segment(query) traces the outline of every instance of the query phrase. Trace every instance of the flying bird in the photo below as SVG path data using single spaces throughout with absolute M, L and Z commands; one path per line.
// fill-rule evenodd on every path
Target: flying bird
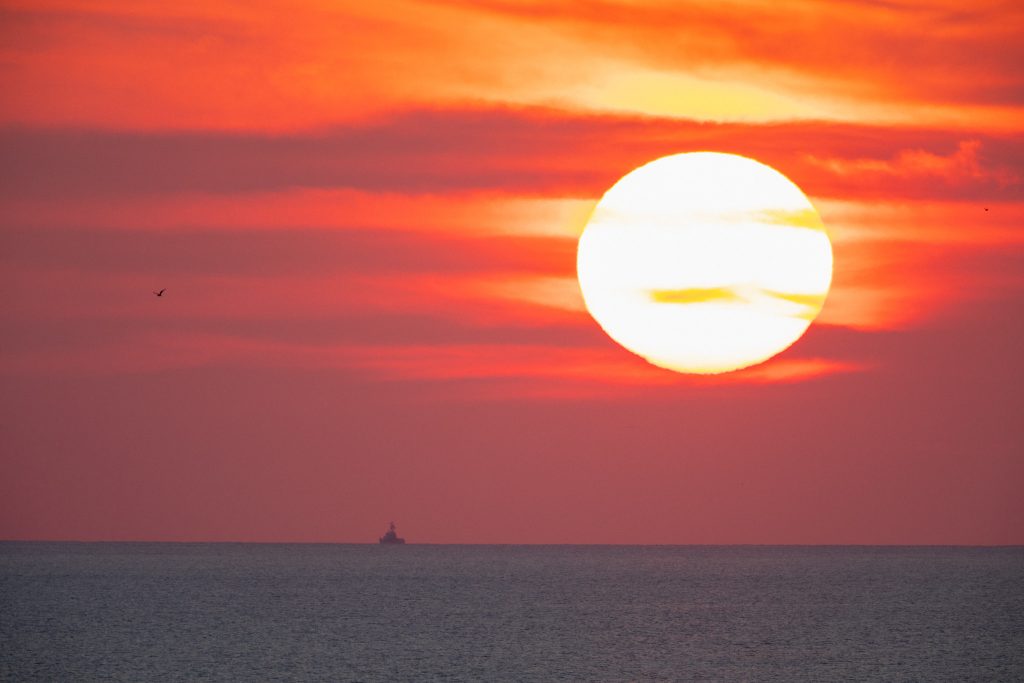
M 162 297 L 164 293 L 166 290 L 166 288 L 163 288 L 162 290 L 152 292 L 158 297 Z

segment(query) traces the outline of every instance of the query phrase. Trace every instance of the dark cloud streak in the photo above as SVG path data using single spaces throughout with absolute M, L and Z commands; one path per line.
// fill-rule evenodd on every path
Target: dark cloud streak
M 241 232 L 237 230 L 149 231 L 54 229 L 23 229 L 0 227 L 1 262 L 20 267 L 30 266 L 45 269 L 71 269 L 100 274 L 148 272 L 172 279 L 184 275 L 262 276 L 319 275 L 339 273 L 386 274 L 519 272 L 525 274 L 566 275 L 575 273 L 576 240 L 533 236 L 472 237 L 438 236 L 419 231 L 346 229 L 329 231 L 292 228 L 286 230 Z
M 782 170 L 812 195 L 836 197 L 971 198 L 992 201 L 1022 199 L 1024 191 L 1021 181 L 1008 185 L 985 176 L 945 179 L 941 182 L 829 172 L 820 159 L 891 161 L 908 149 L 946 156 L 954 154 L 964 140 L 978 141 L 981 168 L 1020 170 L 1024 165 L 1024 143 L 1015 138 L 965 132 L 806 122 L 764 125 L 716 124 L 642 117 L 584 116 L 547 109 L 489 109 L 452 111 L 412 111 L 372 125 L 284 135 L 204 132 L 146 132 L 9 128 L 0 131 L 0 198 L 56 200 L 196 193 L 248 193 L 297 188 L 352 188 L 371 191 L 413 193 L 454 193 L 486 190 L 517 194 L 597 197 L 626 171 L 661 155 L 709 149 L 753 156 Z

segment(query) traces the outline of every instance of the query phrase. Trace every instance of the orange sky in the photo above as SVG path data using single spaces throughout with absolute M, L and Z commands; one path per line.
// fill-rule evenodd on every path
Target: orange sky
M 1024 9 L 1016 2 L 656 2 L 277 2 L 241 6 L 206 2 L 34 2 L 0 5 L 0 267 L 4 428 L 0 435 L 0 538 L 367 541 L 394 517 L 409 540 L 437 542 L 764 543 L 1024 543 L 1024 429 L 1019 422 L 1024 274 Z M 720 377 L 687 377 L 656 369 L 607 340 L 584 309 L 575 277 L 575 243 L 597 198 L 624 173 L 661 155 L 697 150 L 739 153 L 773 165 L 801 186 L 821 214 L 834 244 L 834 283 L 820 318 L 800 342 L 764 365 Z

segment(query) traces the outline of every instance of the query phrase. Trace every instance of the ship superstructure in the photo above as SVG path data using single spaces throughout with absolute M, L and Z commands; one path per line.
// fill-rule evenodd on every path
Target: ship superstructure
M 395 523 L 391 521 L 388 530 L 383 536 L 379 538 L 379 544 L 405 544 L 405 539 L 397 536 L 396 527 Z

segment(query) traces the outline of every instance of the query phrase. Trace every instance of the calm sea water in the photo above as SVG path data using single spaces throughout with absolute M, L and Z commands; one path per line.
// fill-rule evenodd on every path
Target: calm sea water
M 328 680 L 337 681 L 1024 681 L 1024 548 L 442 546 L 0 543 L 0 679 L 16 681 Z

